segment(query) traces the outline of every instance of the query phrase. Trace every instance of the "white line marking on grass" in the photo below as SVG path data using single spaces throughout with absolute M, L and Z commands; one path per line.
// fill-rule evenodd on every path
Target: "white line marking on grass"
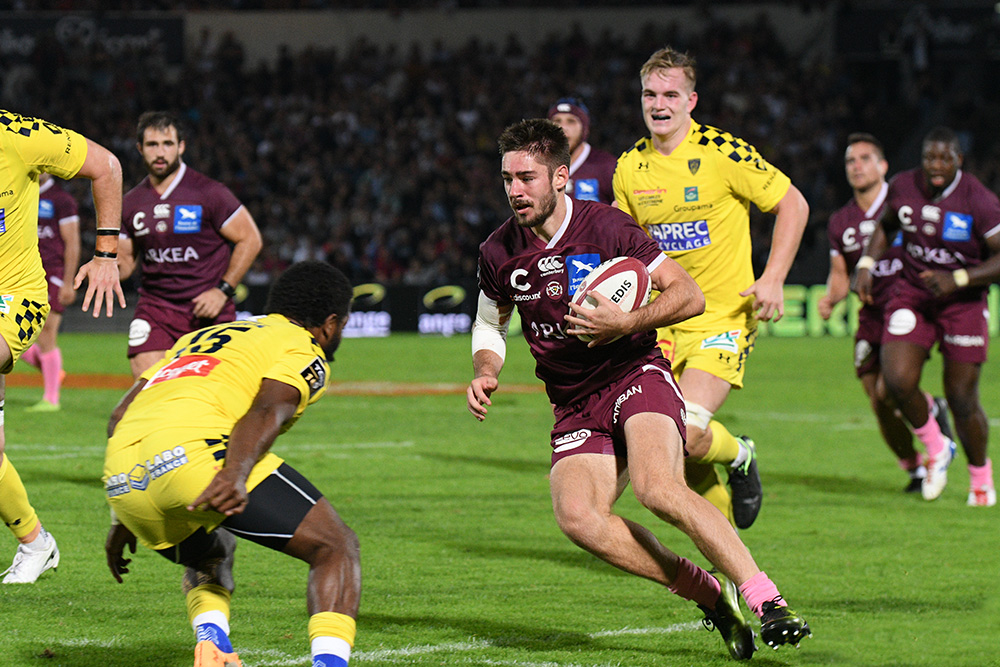
M 463 653 L 497 647 L 494 642 L 487 640 L 473 640 L 466 642 L 460 642 L 431 645 L 412 645 L 394 649 L 381 649 L 352 652 L 351 662 L 405 663 L 406 659 L 414 656 L 441 653 Z M 585 635 L 589 638 L 616 637 L 621 636 L 667 634 L 698 630 L 701 626 L 700 622 L 690 622 L 661 627 L 631 628 L 631 627 L 593 632 Z M 245 651 L 245 663 L 254 667 L 294 667 L 309 663 L 309 657 L 295 657 L 276 651 L 251 651 Z M 548 662 L 536 662 L 475 657 L 462 661 L 467 664 L 493 665 L 499 667 L 585 667 L 585 665 Z M 601 663 L 586 667 L 614 667 L 619 664 Z M 510 648 L 509 644 L 505 642 L 504 648 Z M 258 661 L 262 657 L 265 661 Z
M 631 635 L 658 634 L 667 634 L 698 629 L 702 626 L 700 622 L 690 622 L 661 627 L 637 628 L 631 628 L 627 627 L 617 630 L 611 630 L 589 633 L 587 636 L 591 638 L 608 637 Z

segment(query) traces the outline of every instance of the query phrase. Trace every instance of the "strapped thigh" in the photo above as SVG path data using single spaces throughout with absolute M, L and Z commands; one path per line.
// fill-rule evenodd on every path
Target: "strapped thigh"
M 235 535 L 277 551 L 283 551 L 301 522 L 312 508 L 323 496 L 307 479 L 286 463 L 282 464 L 250 492 L 248 505 L 242 513 L 228 517 L 220 525 Z

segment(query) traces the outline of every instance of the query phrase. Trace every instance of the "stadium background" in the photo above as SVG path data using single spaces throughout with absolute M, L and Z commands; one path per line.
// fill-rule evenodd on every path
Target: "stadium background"
M 292 261 L 320 257 L 343 267 L 361 291 L 353 334 L 380 335 L 396 329 L 448 334 L 465 330 L 474 306 L 477 245 L 509 214 L 498 175 L 495 137 L 509 122 L 543 113 L 555 98 L 582 95 L 592 112 L 591 143 L 617 155 L 645 133 L 638 98 L 638 67 L 653 50 L 668 43 L 696 54 L 700 69 L 697 119 L 743 136 L 793 179 L 811 205 L 810 221 L 788 283 L 804 287 L 789 294 L 802 319 L 774 332 L 782 335 L 839 333 L 843 326 L 823 327 L 815 317 L 816 286 L 824 283 L 828 266 L 826 220 L 849 196 L 842 165 L 843 142 L 850 131 L 871 131 L 886 145 L 891 172 L 917 165 L 920 137 L 933 125 L 948 124 L 960 132 L 968 169 L 996 191 L 1000 185 L 1000 144 L 995 119 L 1000 105 L 1000 24 L 992 2 L 926 2 L 669 3 L 521 2 L 469 1 L 372 2 L 212 0 L 178 3 L 22 0 L 0 15 L 0 105 L 74 127 L 122 157 L 127 190 L 145 175 L 134 147 L 134 122 L 143 109 L 168 108 L 179 112 L 189 124 L 187 163 L 228 184 L 253 213 L 265 238 L 265 247 L 246 279 L 244 310 L 258 311 L 269 281 Z M 753 211 L 754 263 L 761 267 L 769 252 L 770 218 Z M 85 244 L 92 243 L 92 206 L 84 186 L 72 184 L 83 205 Z M 65 330 L 108 326 L 73 314 Z M 120 316 L 109 325 L 122 331 L 129 319 Z

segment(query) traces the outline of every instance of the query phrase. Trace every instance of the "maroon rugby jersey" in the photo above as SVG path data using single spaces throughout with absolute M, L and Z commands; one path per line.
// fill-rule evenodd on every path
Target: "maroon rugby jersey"
M 39 187 L 40 189 L 38 224 L 39 252 L 47 277 L 54 276 L 61 281 L 64 275 L 65 244 L 61 234 L 60 225 L 79 222 L 78 207 L 74 198 L 59 185 L 53 177 Z
M 1000 199 L 972 175 L 959 170 L 953 182 L 935 199 L 929 198 L 925 189 L 922 169 L 918 168 L 900 173 L 890 181 L 887 202 L 887 210 L 899 220 L 903 236 L 904 258 L 903 277 L 912 285 L 929 294 L 918 275 L 925 270 L 940 270 L 951 271 L 980 264 L 991 254 L 984 240 L 1000 231 Z M 959 290 L 956 294 L 957 299 L 980 298 L 987 286 Z
M 845 259 L 848 273 L 853 273 L 867 243 L 884 211 L 888 188 L 888 184 L 883 184 L 878 196 L 867 211 L 861 209 L 853 197 L 846 204 L 831 215 L 828 226 L 828 236 L 832 255 L 840 255 Z M 885 304 L 891 291 L 891 287 L 899 276 L 902 269 L 902 249 L 901 236 L 897 235 L 896 239 L 871 269 L 873 281 L 871 290 L 875 306 L 863 306 L 881 308 Z
M 599 201 L 609 205 L 614 199 L 613 184 L 613 177 L 617 162 L 617 158 L 608 152 L 593 148 L 590 144 L 585 144 L 581 156 L 570 165 L 570 180 L 566 188 L 566 193 L 576 200 Z
M 231 255 L 230 246 L 220 232 L 223 225 L 243 206 L 226 186 L 182 164 L 167 191 L 161 197 L 151 185 L 148 176 L 137 186 L 126 194 L 123 200 L 122 231 L 134 242 L 134 253 L 143 270 L 139 293 L 175 302 L 187 302 L 202 292 L 217 286 L 228 267 Z
M 502 305 L 516 304 L 521 320 L 523 334 L 536 361 L 536 375 L 544 382 L 551 402 L 558 405 L 569 405 L 607 386 L 610 382 L 646 360 L 661 356 L 655 345 L 655 331 L 642 332 L 593 348 L 566 332 L 568 325 L 564 317 L 568 312 L 571 297 L 586 275 L 604 261 L 619 256 L 635 257 L 654 270 L 665 258 L 659 248 L 631 218 L 617 209 L 599 203 L 567 200 L 567 219 L 548 244 L 510 218 L 491 234 L 480 247 L 479 274 L 480 287 L 486 296 Z

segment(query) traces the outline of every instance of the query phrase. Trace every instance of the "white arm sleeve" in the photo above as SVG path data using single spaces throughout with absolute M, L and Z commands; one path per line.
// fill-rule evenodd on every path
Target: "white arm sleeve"
M 487 297 L 481 290 L 480 292 L 476 319 L 472 328 L 472 355 L 481 350 L 490 350 L 499 356 L 501 360 L 505 360 L 506 340 L 509 327 L 512 309 L 502 314 L 497 302 Z

